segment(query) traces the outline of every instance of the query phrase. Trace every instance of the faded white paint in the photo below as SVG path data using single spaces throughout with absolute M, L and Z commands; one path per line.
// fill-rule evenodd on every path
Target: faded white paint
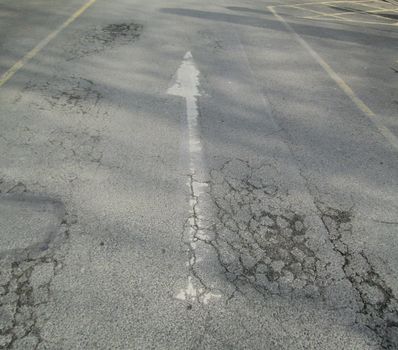
M 195 64 L 191 52 L 187 52 L 184 57 L 182 63 L 177 71 L 174 84 L 168 89 L 167 93 L 171 95 L 183 97 L 186 101 L 186 106 L 188 134 L 189 162 L 189 180 L 187 184 L 190 188 L 189 210 L 190 211 L 188 239 L 191 252 L 195 252 L 195 255 L 189 259 L 186 266 L 191 267 L 196 263 L 204 258 L 197 256 L 195 251 L 197 238 L 197 228 L 201 227 L 201 223 L 203 218 L 198 203 L 199 197 L 204 194 L 208 186 L 207 183 L 198 181 L 197 174 L 203 170 L 202 149 L 198 124 L 199 113 L 197 97 L 200 96 L 199 85 L 199 77 L 200 73 Z M 182 289 L 177 293 L 176 298 L 180 300 L 184 300 L 193 302 L 198 301 L 207 304 L 212 297 L 220 297 L 220 296 L 207 291 L 202 288 L 195 287 L 192 276 L 188 276 L 188 280 L 186 288 Z
M 180 289 L 178 293 L 176 294 L 175 298 L 184 301 L 194 302 L 198 301 L 203 304 L 206 305 L 208 304 L 210 300 L 214 299 L 218 299 L 222 296 L 220 294 L 216 294 L 208 291 L 206 291 L 202 288 L 197 288 L 194 284 L 192 280 L 192 276 L 188 276 L 188 282 L 186 288 Z
M 200 96 L 199 85 L 199 78 L 200 72 L 196 67 L 191 52 L 187 52 L 184 57 L 182 63 L 177 71 L 174 85 L 167 90 L 168 94 L 182 97 L 186 99 L 187 120 L 189 137 L 190 169 L 190 173 L 193 177 L 196 171 L 202 167 L 201 155 L 202 147 L 199 134 L 198 125 L 198 117 L 199 115 L 197 101 L 197 97 Z

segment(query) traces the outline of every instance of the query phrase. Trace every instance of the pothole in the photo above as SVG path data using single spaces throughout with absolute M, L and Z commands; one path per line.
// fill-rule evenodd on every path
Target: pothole
M 76 217 L 65 212 L 64 206 L 61 202 L 48 197 L 40 197 L 29 192 L 23 183 L 4 179 L 0 177 L 0 338 L 0 349 L 36 349 L 47 348 L 41 336 L 41 331 L 43 323 L 43 314 L 40 308 L 44 307 L 53 299 L 51 285 L 53 279 L 62 268 L 62 255 L 59 251 L 58 243 L 62 242 L 64 238 L 68 237 L 70 228 L 76 223 Z
M 39 251 L 48 249 L 48 244 L 52 241 L 65 214 L 64 206 L 61 202 L 47 197 L 34 195 L 27 192 L 25 187 L 22 183 L 8 182 L 0 179 L 0 257 L 7 255 L 14 255 L 29 250 L 37 250 Z
M 126 45 L 135 41 L 140 37 L 143 27 L 141 24 L 133 23 L 119 23 L 117 24 L 110 24 L 101 27 L 97 26 L 90 29 L 84 33 L 80 33 L 75 46 L 71 50 L 71 56 L 69 60 L 93 54 L 99 53 L 107 49 L 122 45 Z
M 31 92 L 33 96 L 26 96 L 26 93 L 21 96 L 20 98 L 29 99 L 28 103 L 39 108 L 37 109 L 52 111 L 56 108 L 56 109 L 68 112 L 72 111 L 82 114 L 92 113 L 96 115 L 98 112 L 98 104 L 103 95 L 96 89 L 93 81 L 79 77 L 72 76 L 68 78 L 61 78 L 55 77 L 49 81 L 42 83 L 36 83 L 30 82 L 25 86 L 24 91 L 25 92 Z

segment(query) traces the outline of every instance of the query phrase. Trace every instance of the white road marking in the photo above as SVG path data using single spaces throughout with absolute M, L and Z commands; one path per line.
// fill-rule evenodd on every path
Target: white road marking
M 200 73 L 195 64 L 191 52 L 188 51 L 185 55 L 181 64 L 176 74 L 174 85 L 169 88 L 167 92 L 168 94 L 185 98 L 186 104 L 188 135 L 189 161 L 189 179 L 187 184 L 190 188 L 189 210 L 190 210 L 188 239 L 191 256 L 187 264 L 188 267 L 192 268 L 194 264 L 200 261 L 204 257 L 199 257 L 195 251 L 197 238 L 203 217 L 199 205 L 199 199 L 205 192 L 208 186 L 206 182 L 200 182 L 196 175 L 204 170 L 202 156 L 202 147 L 198 123 L 199 114 L 197 97 L 201 95 L 199 89 L 199 77 Z M 219 298 L 220 295 L 214 294 L 202 287 L 196 287 L 194 282 L 192 276 L 188 276 L 187 287 L 179 291 L 176 296 L 177 299 L 189 301 L 193 302 L 198 301 L 207 304 L 211 298 Z
M 199 87 L 199 72 L 195 65 L 191 52 L 187 52 L 177 72 L 176 80 L 174 85 L 167 90 L 168 94 L 182 97 L 186 99 L 187 119 L 188 124 L 189 140 L 190 166 L 190 171 L 191 175 L 194 175 L 196 170 L 201 167 L 201 154 L 202 148 L 198 128 L 198 114 L 197 97 L 200 96 Z

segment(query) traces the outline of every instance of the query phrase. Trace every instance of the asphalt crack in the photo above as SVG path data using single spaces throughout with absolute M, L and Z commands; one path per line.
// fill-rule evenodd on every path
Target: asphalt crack
M 188 182 L 189 190 L 190 215 L 184 224 L 182 232 L 182 241 L 186 248 L 188 256 L 187 266 L 189 271 L 187 287 L 180 290 L 176 297 L 181 300 L 192 302 L 196 302 L 202 305 L 206 305 L 211 298 L 217 298 L 221 296 L 213 290 L 212 286 L 207 284 L 197 271 L 196 267 L 197 263 L 203 257 L 198 257 L 197 250 L 197 245 L 201 242 L 205 242 L 209 243 L 204 234 L 203 217 L 200 208 L 200 198 L 206 190 L 208 186 L 207 182 L 202 182 L 195 180 L 195 175 L 191 174 Z
M 344 242 L 344 237 L 352 235 L 352 213 L 349 211 L 344 211 L 329 207 L 322 210 L 322 220 L 329 234 L 330 239 L 333 244 L 335 251 L 339 253 L 344 259 L 343 271 L 357 293 L 360 308 L 358 312 L 357 322 L 363 324 L 374 332 L 378 337 L 380 341 L 380 346 L 384 349 L 398 349 L 398 300 L 394 295 L 392 290 L 380 276 L 372 264 L 370 260 L 363 251 L 356 251 Z
M 77 221 L 76 216 L 65 213 L 57 229 L 56 238 L 48 242 L 44 242 L 38 246 L 27 248 L 23 250 L 7 252 L 3 253 L 0 259 L 0 349 L 40 350 L 45 348 L 45 342 L 41 336 L 41 330 L 48 317 L 44 311 L 45 306 L 53 300 L 51 285 L 54 279 L 63 267 L 62 262 L 62 256 L 57 248 L 68 238 L 70 229 Z M 0 194 L 29 194 L 27 186 L 20 182 L 6 180 L 0 178 Z
M 248 283 L 261 292 L 280 295 L 303 294 L 309 297 L 319 297 L 319 288 L 316 283 L 316 273 L 315 268 L 318 261 L 314 253 L 307 245 L 305 217 L 284 206 L 277 185 L 267 181 L 262 175 L 270 171 L 274 171 L 273 166 L 268 164 L 253 168 L 246 162 L 242 160 L 233 160 L 225 163 L 220 170 L 211 172 L 212 179 L 211 192 L 217 212 L 216 217 L 218 222 L 211 228 L 215 230 L 214 239 L 208 243 L 212 245 L 217 253 L 218 260 L 223 267 L 228 280 L 238 288 L 238 281 Z M 231 166 L 239 168 L 242 176 L 238 177 L 231 176 Z M 270 201 L 274 205 L 267 205 Z
M 30 81 L 26 85 L 21 96 L 20 94 L 18 101 L 21 101 L 26 98 L 26 92 L 32 92 L 35 96 L 28 101 L 30 105 L 40 110 L 54 111 L 54 109 L 70 113 L 70 111 L 83 115 L 90 114 L 95 115 L 99 115 L 99 104 L 103 96 L 96 88 L 93 81 L 80 77 L 73 76 L 66 78 L 56 77 L 43 83 L 39 83 Z
M 345 238 L 352 235 L 353 225 L 353 214 L 351 210 L 344 211 L 315 203 L 314 212 L 306 213 L 300 211 L 300 204 L 293 207 L 289 201 L 289 191 L 277 180 L 282 178 L 277 166 L 271 162 L 254 166 L 250 162 L 239 159 L 232 159 L 225 162 L 221 167 L 210 172 L 210 179 L 206 184 L 215 212 L 214 216 L 203 224 L 200 219 L 200 212 L 196 212 L 196 208 L 200 207 L 201 196 L 195 195 L 194 182 L 191 178 L 191 196 L 193 207 L 190 224 L 193 233 L 192 238 L 193 246 L 199 242 L 211 247 L 227 281 L 233 286 L 234 290 L 227 300 L 242 292 L 244 286 L 249 286 L 266 298 L 273 296 L 295 299 L 303 298 L 322 303 L 332 310 L 346 310 L 349 315 L 353 315 L 352 321 L 362 329 L 370 330 L 372 337 L 382 349 L 398 349 L 398 302 L 392 290 L 377 272 L 369 257 L 361 250 L 356 250 L 347 243 Z M 324 251 L 313 242 L 310 233 L 314 228 L 321 229 L 322 224 L 326 230 L 325 240 L 329 240 L 331 252 L 328 257 L 322 256 Z M 199 267 L 196 262 L 195 247 L 190 247 L 191 260 L 190 269 L 193 276 L 200 280 Z M 319 226 L 314 226 L 313 216 L 318 216 Z M 204 288 L 211 289 L 202 278 L 201 282 Z

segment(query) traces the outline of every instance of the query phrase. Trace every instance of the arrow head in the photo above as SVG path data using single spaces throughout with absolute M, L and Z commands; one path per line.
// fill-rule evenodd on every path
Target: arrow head
M 183 60 L 175 75 L 174 84 L 166 92 L 171 95 L 180 96 L 186 98 L 200 96 L 199 87 L 199 77 L 200 73 L 196 66 L 194 62 L 193 57 L 189 50 L 184 56 Z

